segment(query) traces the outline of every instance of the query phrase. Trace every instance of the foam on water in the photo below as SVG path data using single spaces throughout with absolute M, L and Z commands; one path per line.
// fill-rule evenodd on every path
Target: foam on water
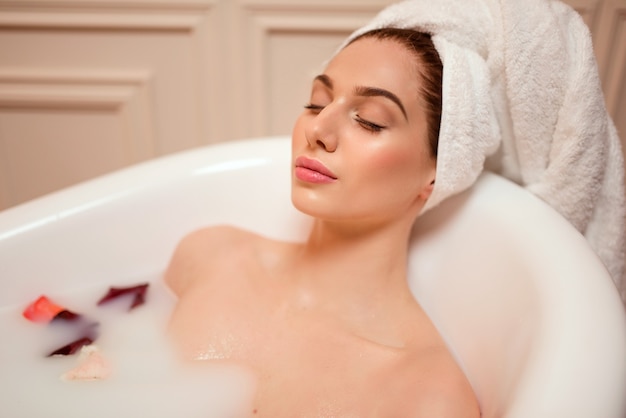
M 0 309 L 0 416 L 15 418 L 57 417 L 72 418 L 148 417 L 155 418 L 186 417 L 236 418 L 248 416 L 253 385 L 249 375 L 238 368 L 205 363 L 183 364 L 173 353 L 165 334 L 167 319 L 174 305 L 174 298 L 160 281 L 152 278 L 145 305 L 128 312 L 129 299 L 124 298 L 109 305 L 97 307 L 96 303 L 109 288 L 100 286 L 78 291 L 64 291 L 46 296 L 72 311 L 81 314 L 87 319 L 99 322 L 99 336 L 95 343 L 112 368 L 112 374 L 107 380 L 91 381 L 64 381 L 59 377 L 77 364 L 77 355 L 48 358 L 47 354 L 79 337 L 76 324 L 33 324 L 22 317 L 22 310 L 30 301 L 25 301 L 23 306 Z

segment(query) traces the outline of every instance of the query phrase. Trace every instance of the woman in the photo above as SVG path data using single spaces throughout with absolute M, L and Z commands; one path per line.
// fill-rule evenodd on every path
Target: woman
M 305 243 L 278 242 L 230 227 L 212 227 L 192 233 L 179 244 L 166 273 L 166 282 L 179 298 L 170 326 L 171 333 L 187 357 L 239 364 L 254 373 L 258 386 L 252 412 L 260 417 L 479 417 L 479 409 L 471 387 L 428 317 L 413 297 L 407 285 L 407 253 L 411 227 L 431 193 L 435 178 L 437 140 L 441 115 L 441 61 L 428 35 L 409 30 L 383 29 L 365 33 L 341 50 L 313 81 L 310 102 L 296 122 L 292 137 L 292 200 L 297 209 L 314 217 L 313 229 Z

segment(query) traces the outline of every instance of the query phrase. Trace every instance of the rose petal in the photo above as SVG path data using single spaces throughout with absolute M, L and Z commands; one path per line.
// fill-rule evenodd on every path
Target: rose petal
M 75 354 L 79 349 L 86 345 L 92 344 L 93 340 L 88 337 L 83 337 L 70 343 L 48 354 L 48 358 L 49 357 L 60 355 L 64 356 L 69 355 Z
M 64 308 L 54 303 L 45 296 L 42 295 L 36 300 L 27 306 L 22 313 L 24 317 L 34 322 L 50 322 L 56 315 L 65 310 Z
M 129 294 L 134 294 L 134 297 L 130 306 L 129 311 L 145 303 L 145 297 L 149 284 L 150 283 L 143 283 L 138 285 L 127 287 L 110 287 L 107 293 L 99 300 L 97 304 L 101 305 L 122 296 Z
M 62 320 L 67 321 L 75 321 L 81 318 L 81 315 L 75 313 L 68 310 L 63 310 L 60 312 L 52 318 L 52 321 Z

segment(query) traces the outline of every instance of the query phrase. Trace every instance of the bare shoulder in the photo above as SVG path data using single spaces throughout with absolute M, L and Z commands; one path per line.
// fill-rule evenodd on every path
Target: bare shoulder
M 480 418 L 480 409 L 474 393 L 466 377 L 445 347 L 436 347 L 430 350 L 408 356 L 401 362 L 398 382 L 403 382 L 399 392 L 404 394 L 405 398 L 404 403 L 409 409 L 403 412 L 402 416 L 417 418 Z M 405 402 L 409 399 L 415 402 Z
M 206 269 L 208 265 L 216 268 L 225 263 L 232 263 L 233 257 L 249 251 L 254 242 L 260 240 L 259 236 L 251 232 L 227 225 L 219 225 L 204 228 L 194 231 L 185 236 L 177 245 L 169 262 L 164 278 L 166 283 L 174 293 L 181 296 L 197 276 L 200 269 Z
M 215 251 L 219 251 L 225 249 L 233 245 L 237 245 L 248 242 L 252 239 L 260 238 L 257 234 L 231 225 L 216 225 L 199 229 L 192 232 L 185 236 L 180 242 L 177 248 L 185 250 L 195 250 L 200 249 L 205 250 L 210 248 Z

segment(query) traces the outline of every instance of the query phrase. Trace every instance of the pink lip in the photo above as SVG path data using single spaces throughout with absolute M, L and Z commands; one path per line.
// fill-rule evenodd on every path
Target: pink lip
M 319 161 L 300 156 L 295 161 L 295 174 L 297 178 L 305 182 L 318 183 L 331 183 L 338 179 L 335 174 Z

